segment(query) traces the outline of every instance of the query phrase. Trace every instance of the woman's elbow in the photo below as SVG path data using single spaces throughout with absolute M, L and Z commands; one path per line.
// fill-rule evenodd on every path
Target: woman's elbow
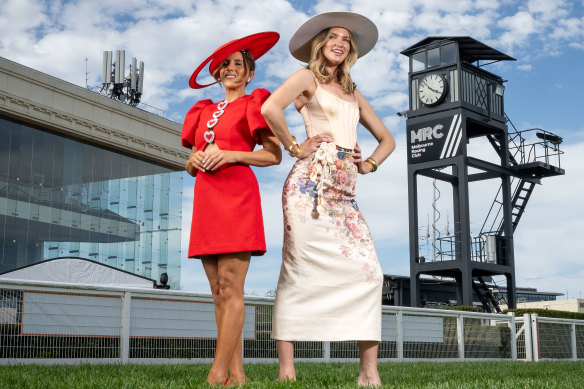
M 282 160 L 282 151 L 279 146 L 279 143 L 270 141 L 268 142 L 264 142 L 264 151 L 263 149 L 264 154 L 263 161 L 261 165 L 265 167 L 275 165 L 279 165 Z
M 386 149 L 388 153 L 388 155 L 392 153 L 395 149 L 396 147 L 396 143 L 394 138 L 388 131 L 387 135 L 383 141 L 384 141 Z
M 273 104 L 268 100 L 262 105 L 261 109 L 261 113 L 264 118 L 268 121 L 272 116 L 274 110 L 273 108 Z
M 278 146 L 277 149 L 274 150 L 273 155 L 274 159 L 273 157 L 272 165 L 278 165 L 281 163 L 282 159 L 282 152 L 280 148 Z
M 396 147 L 396 143 L 394 138 L 392 137 L 391 136 L 390 143 L 390 153 L 394 151 Z

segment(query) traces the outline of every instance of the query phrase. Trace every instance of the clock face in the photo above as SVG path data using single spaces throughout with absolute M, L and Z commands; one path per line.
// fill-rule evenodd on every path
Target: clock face
M 441 75 L 436 73 L 432 73 L 426 75 L 420 79 L 418 87 L 418 97 L 422 103 L 428 106 L 432 106 L 440 103 L 445 96 L 447 90 L 447 86 L 445 78 Z

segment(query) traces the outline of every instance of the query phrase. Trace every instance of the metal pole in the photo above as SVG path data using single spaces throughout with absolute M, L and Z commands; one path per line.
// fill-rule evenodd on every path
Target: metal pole
M 127 364 L 129 359 L 130 337 L 131 308 L 131 292 L 124 292 L 121 309 L 121 316 L 120 339 L 120 359 L 122 364 Z
M 508 315 L 512 317 L 511 318 L 509 323 L 510 329 L 510 339 L 511 355 L 511 359 L 515 361 L 516 359 L 517 361 L 517 344 L 516 340 L 517 334 L 516 328 L 515 313 L 513 312 L 509 312 Z
M 331 357 L 330 343 L 329 341 L 325 341 L 324 343 L 323 341 L 323 356 L 322 356 L 325 362 L 329 362 Z
M 436 205 L 436 179 L 434 179 L 433 182 L 433 200 L 432 204 L 433 212 L 432 235 L 432 262 L 436 262 L 436 214 L 437 210 Z
M 464 334 L 464 317 L 462 312 L 461 311 L 457 319 L 457 337 L 458 345 L 459 359 L 464 361 L 465 357 Z
M 418 260 L 419 254 L 418 231 L 418 210 L 417 187 L 417 170 L 411 164 L 408 168 L 408 199 L 409 223 L 410 255 L 410 306 L 417 307 L 420 305 L 419 296 L 419 285 Z
M 576 325 L 577 324 L 573 323 L 571 325 L 571 340 L 572 358 L 573 360 L 577 360 L 577 344 L 576 329 Z
M 403 325 L 403 314 L 401 310 L 396 314 L 396 354 L 398 361 L 403 361 L 403 356 L 404 358 L 403 351 L 404 332 Z
M 525 345 L 526 361 L 533 361 L 533 345 L 532 338 L 531 323 L 531 319 L 530 314 L 523 314 L 523 324 L 525 341 Z
M 533 352 L 533 361 L 537 362 L 540 358 L 539 332 L 538 323 L 538 315 L 536 314 L 532 314 L 531 317 L 532 340 L 533 348 L 532 347 Z

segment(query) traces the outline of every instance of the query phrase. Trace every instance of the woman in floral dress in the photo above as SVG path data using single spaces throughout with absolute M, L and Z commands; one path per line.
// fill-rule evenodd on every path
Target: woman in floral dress
M 345 12 L 332 12 L 315 16 L 302 25 L 290 41 L 290 51 L 295 58 L 309 63 L 308 67 L 295 73 L 280 86 L 262 106 L 262 112 L 271 129 L 291 155 L 298 158 L 285 182 L 283 192 L 284 230 L 283 258 L 273 315 L 272 337 L 276 339 L 280 364 L 279 379 L 296 379 L 293 361 L 293 341 L 333 341 L 358 340 L 361 361 L 358 385 L 381 385 L 377 369 L 377 350 L 381 335 L 381 291 L 383 276 L 368 227 L 357 205 L 354 192 L 357 174 L 373 173 L 395 148 L 394 139 L 370 105 L 352 82 L 348 71 L 356 59 L 371 50 L 377 40 L 377 28 L 369 19 L 357 14 Z M 288 130 L 283 111 L 292 101 L 302 116 L 306 127 L 308 139 L 299 145 Z M 371 156 L 363 161 L 357 141 L 357 126 L 359 122 L 370 131 L 379 143 Z

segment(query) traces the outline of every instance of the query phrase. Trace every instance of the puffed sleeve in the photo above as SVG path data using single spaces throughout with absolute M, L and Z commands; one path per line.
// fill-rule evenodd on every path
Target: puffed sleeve
M 247 114 L 248 125 L 252 136 L 256 143 L 260 144 L 261 140 L 258 132 L 264 128 L 271 132 L 267 123 L 261 113 L 261 107 L 270 95 L 269 91 L 262 88 L 258 88 L 251 93 L 249 103 L 248 101 L 246 116 Z
M 202 109 L 207 105 L 212 104 L 212 100 L 208 100 L 199 101 L 191 107 L 191 109 L 187 113 L 183 124 L 182 133 L 182 146 L 186 147 L 190 149 L 195 145 L 195 134 L 196 130 L 199 120 Z

